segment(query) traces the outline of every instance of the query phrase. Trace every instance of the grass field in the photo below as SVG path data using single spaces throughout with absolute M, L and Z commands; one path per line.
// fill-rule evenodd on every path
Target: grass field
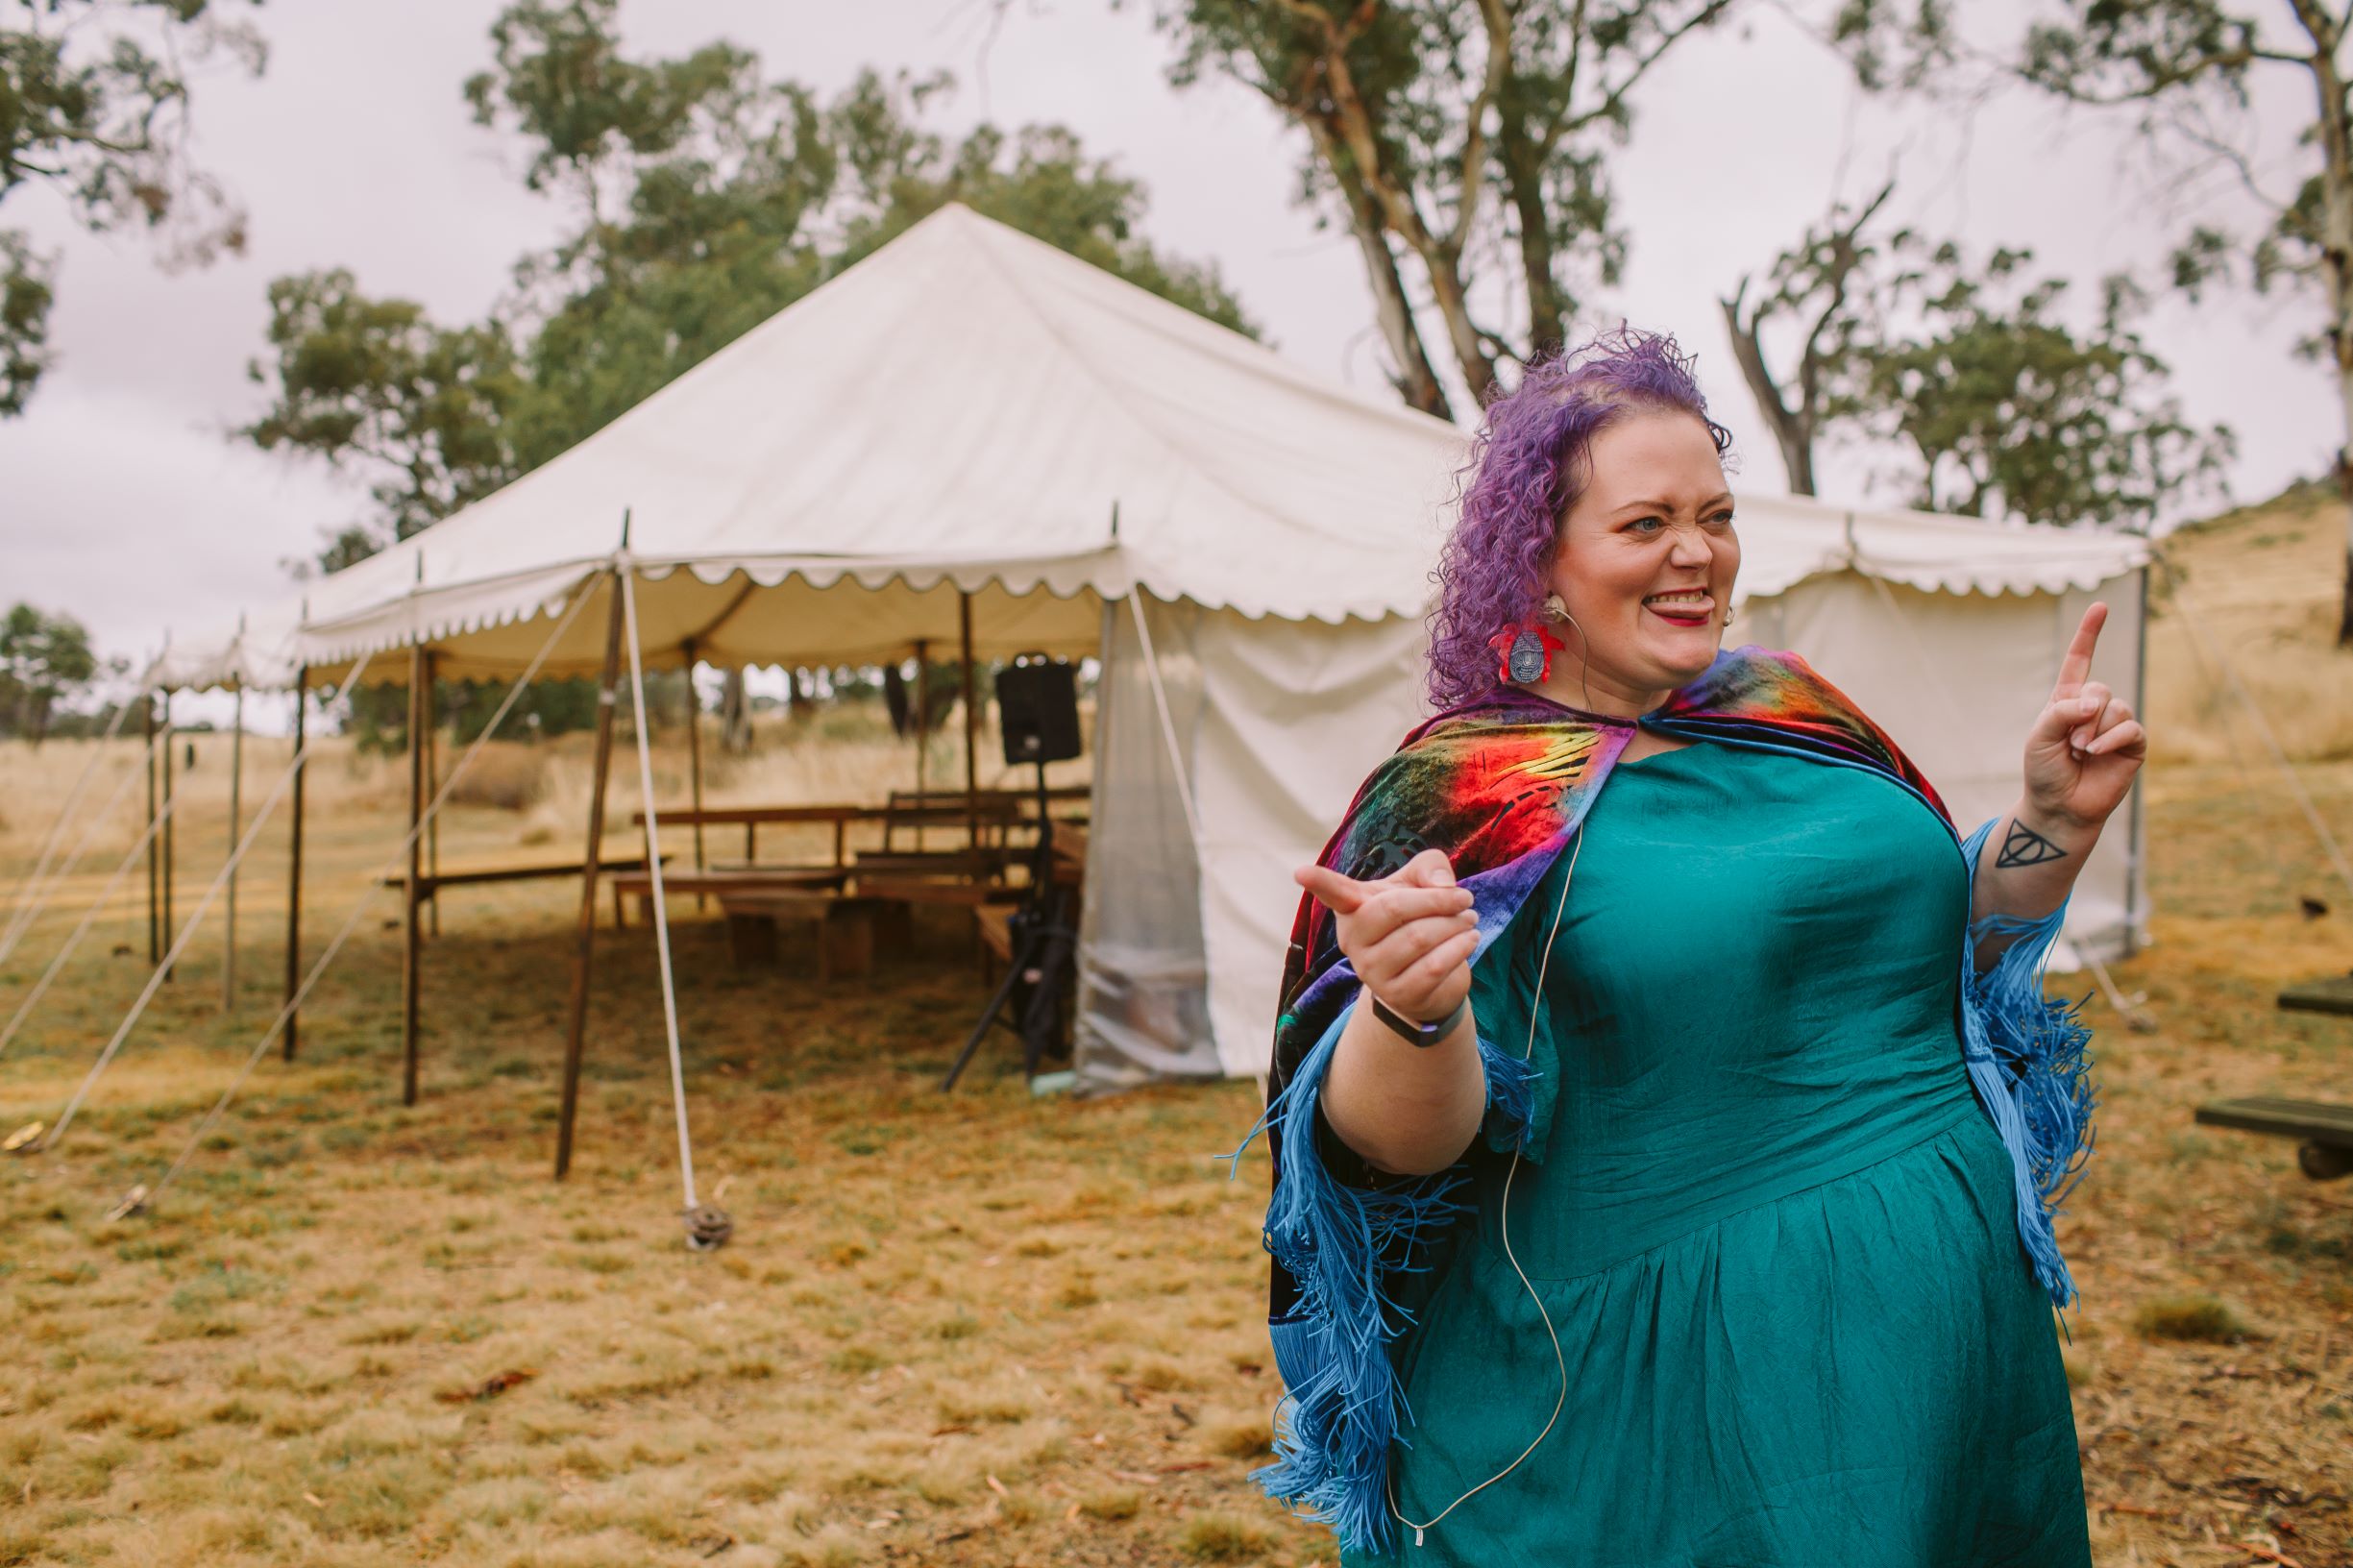
M 278 989 L 283 838 L 274 825 L 239 901 L 246 948 L 235 1007 L 222 1011 L 217 922 L 208 928 L 59 1148 L 0 1164 L 0 1564 L 1332 1563 L 1330 1537 L 1283 1518 L 1249 1487 L 1277 1391 L 1262 1335 L 1262 1162 L 1230 1183 L 1220 1163 L 1257 1111 L 1251 1086 L 1153 1090 L 1091 1104 L 1030 1098 L 999 1049 L 954 1097 L 931 1087 L 983 994 L 967 936 L 944 920 L 866 985 L 731 968 L 721 926 L 686 912 L 676 936 L 699 1183 L 737 1224 L 724 1250 L 685 1252 L 652 952 L 645 932 L 601 933 L 577 1163 L 568 1184 L 550 1182 L 573 894 L 552 883 L 453 894 L 426 961 L 423 1101 L 399 1103 L 397 898 L 382 894 L 306 1014 L 302 1060 L 268 1060 L 151 1213 L 110 1222 L 115 1200 L 169 1164 L 271 1017 Z M 2231 722 L 2172 610 L 2150 632 L 2159 756 L 2145 782 L 2157 943 L 2115 974 L 2157 1026 L 2133 1034 L 2099 1001 L 2099 1151 L 2061 1227 L 2086 1298 L 2067 1350 L 2100 1564 L 2353 1563 L 2353 1188 L 2303 1181 L 2285 1143 L 2194 1128 L 2190 1110 L 2208 1095 L 2265 1091 L 2353 1098 L 2353 1021 L 2275 1011 L 2278 984 L 2353 965 L 2352 905 L 2268 768 L 2233 762 Z M 2353 835 L 2353 661 L 2324 647 L 2341 532 L 2337 511 L 2295 497 L 2174 541 L 2196 605 L 2275 716 L 2328 822 Z M 124 889 L 0 1067 L 0 1132 L 57 1114 L 146 975 L 139 885 Z M 443 861 L 577 853 L 578 748 L 504 752 L 443 837 Z M 399 775 L 336 748 L 315 777 L 308 931 L 314 952 L 398 838 Z M 911 751 L 840 732 L 819 753 L 778 746 L 718 781 L 721 797 L 808 797 L 913 780 Z M 80 750 L 0 751 L 0 880 L 22 870 Z M 179 845 L 184 914 L 221 856 L 225 740 L 202 738 Z M 49 918 L 0 969 L 0 1008 L 12 1011 L 68 925 Z M 130 841 L 119 832 L 75 881 L 85 901 Z M 282 746 L 256 745 L 249 778 L 264 778 Z

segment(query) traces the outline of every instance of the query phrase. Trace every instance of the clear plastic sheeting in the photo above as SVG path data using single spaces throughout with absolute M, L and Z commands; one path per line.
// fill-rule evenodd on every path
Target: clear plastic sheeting
M 1105 603 L 1094 744 L 1095 770 L 1081 932 L 1074 1060 L 1078 1093 L 1105 1093 L 1166 1078 L 1218 1078 L 1226 1073 L 1209 1019 L 1209 972 L 1202 920 L 1202 877 L 1167 736 L 1172 727 L 1180 754 L 1189 759 L 1203 716 L 1203 684 L 1192 644 L 1199 607 L 1144 600 L 1170 724 L 1164 726 L 1133 609 L 1125 600 Z

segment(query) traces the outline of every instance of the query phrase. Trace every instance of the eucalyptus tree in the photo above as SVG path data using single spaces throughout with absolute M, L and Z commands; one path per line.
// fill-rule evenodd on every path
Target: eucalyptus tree
M 1791 493 L 1816 495 L 1815 444 L 1826 429 L 1856 413 L 1865 352 L 1880 336 L 1883 291 L 1874 270 L 1888 246 L 1908 241 L 1908 230 L 1881 239 L 1864 233 L 1896 189 L 1892 180 L 1853 209 L 1837 205 L 1793 247 L 1777 256 L 1760 280 L 1743 275 L 1731 295 L 1718 301 L 1736 358 L 1759 413 L 1774 434 Z M 1794 337 L 1793 348 L 1770 340 Z
M 2215 493 L 2234 441 L 2229 429 L 2192 426 L 2168 388 L 2169 370 L 2136 330 L 2147 300 L 2126 277 L 2106 279 L 2091 321 L 2070 320 L 2068 281 L 2032 275 L 2030 251 L 2001 248 L 1974 259 L 1955 242 L 1934 242 L 1907 227 L 1874 233 L 1872 224 L 1894 191 L 1892 182 L 1857 208 L 1835 208 L 1756 279 L 1745 278 L 1722 306 L 1746 378 L 1766 423 L 1774 429 L 1794 492 L 1812 495 L 1817 442 L 1902 453 L 1888 473 L 1907 502 L 1927 509 L 2062 524 L 2143 522 L 2181 499 Z
M 2308 347 L 2330 363 L 2346 441 L 2339 459 L 2340 481 L 2353 503 L 2353 100 L 2347 48 L 2353 6 L 2312 0 L 2045 0 L 2020 46 L 2015 68 L 2026 81 L 2071 103 L 2111 108 L 2137 115 L 2137 126 L 2179 177 L 2218 165 L 2230 174 L 2262 213 L 2251 226 L 2206 221 L 2194 225 L 2174 256 L 2175 281 L 2192 293 L 2225 276 L 2263 289 L 2288 285 L 2304 291 L 2317 308 Z M 2289 184 L 2275 187 L 2257 160 L 2257 92 L 2272 84 L 2304 102 Z M 2353 505 L 2349 505 L 2347 556 L 2338 643 L 2353 646 Z
M 1443 352 L 1475 399 L 1491 396 L 1506 366 L 1560 345 L 1587 293 L 1617 279 L 1627 252 L 1606 163 L 1632 125 L 1631 93 L 1681 41 L 1716 24 L 1739 0 L 1607 0 L 1565 6 L 1543 0 L 1155 0 L 1155 21 L 1179 43 L 1171 79 L 1183 86 L 1213 71 L 1247 85 L 1307 134 L 1298 191 L 1326 223 L 1344 223 L 1360 250 L 1394 387 L 1409 404 L 1444 417 L 1450 403 L 1416 317 L 1417 286 L 1440 326 Z
M 58 194 L 75 222 L 96 233 L 145 230 L 167 265 L 201 263 L 244 247 L 246 216 L 190 155 L 191 68 L 217 58 L 258 75 L 266 55 L 259 36 L 242 16 L 238 0 L 0 0 L 0 205 L 23 188 L 44 186 Z M 0 229 L 0 419 L 19 414 L 52 357 L 46 331 L 56 287 L 55 257 L 41 254 L 22 230 Z
M 832 97 L 769 75 L 753 52 L 721 41 L 672 59 L 637 59 L 620 43 L 615 0 L 525 0 L 502 11 L 491 27 L 491 64 L 461 88 L 472 117 L 520 149 L 523 186 L 563 206 L 567 223 L 553 245 L 517 258 L 506 297 L 480 322 L 437 322 L 416 302 L 368 294 L 349 269 L 328 269 L 274 282 L 265 351 L 250 368 L 269 402 L 238 433 L 262 449 L 306 456 L 366 477 L 371 509 L 331 533 L 315 563 L 331 571 L 407 536 L 560 453 L 944 204 L 957 200 L 1229 327 L 1255 336 L 1258 330 L 1213 267 L 1164 253 L 1141 234 L 1146 190 L 1059 126 L 981 127 L 950 139 L 931 124 L 954 90 L 946 76 L 887 78 L 869 70 Z M 571 705 L 542 714 L 548 727 L 572 723 Z

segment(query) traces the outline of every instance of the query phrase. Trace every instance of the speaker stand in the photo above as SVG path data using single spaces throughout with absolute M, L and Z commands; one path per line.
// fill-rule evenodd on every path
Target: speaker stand
M 1007 971 L 941 1084 L 943 1091 L 951 1090 L 993 1024 L 1002 1024 L 1022 1039 L 1024 1079 L 1035 1078 L 1045 1056 L 1058 1044 L 1067 974 L 1077 937 L 1068 918 L 1068 892 L 1053 875 L 1052 826 L 1043 761 L 1036 764 L 1037 841 L 1031 855 L 1029 887 L 1010 924 L 1016 935 Z M 1009 1005 L 1022 986 L 1030 988 L 1017 1014 Z

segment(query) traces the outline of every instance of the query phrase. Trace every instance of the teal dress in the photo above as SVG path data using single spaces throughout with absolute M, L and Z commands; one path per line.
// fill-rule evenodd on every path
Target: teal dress
M 1564 1380 L 1531 1287 L 1557 1335 L 1568 1395 L 1550 1432 L 1515 1471 L 1461 1502 L 1416 1543 L 1409 1522 L 1386 1560 L 1427 1568 L 2086 1568 L 2090 1560 L 2078 1450 L 2052 1315 L 2020 1245 L 2010 1157 L 1975 1099 L 1959 1054 L 1955 964 L 1971 897 L 1960 853 L 1932 813 L 1881 776 L 1778 753 L 1705 742 L 1618 767 L 1592 807 L 1548 965 L 1543 952 L 1571 860 L 1565 853 L 1475 971 L 1474 1007 L 1483 1037 L 1537 1066 L 1539 1140 L 1517 1164 L 1482 1147 L 1472 1164 L 1477 1220 L 1422 1286 L 1418 1324 L 1398 1348 L 1410 1416 L 1391 1462 L 1394 1506 L 1406 1521 L 1426 1522 L 1514 1461 L 1547 1425 Z

